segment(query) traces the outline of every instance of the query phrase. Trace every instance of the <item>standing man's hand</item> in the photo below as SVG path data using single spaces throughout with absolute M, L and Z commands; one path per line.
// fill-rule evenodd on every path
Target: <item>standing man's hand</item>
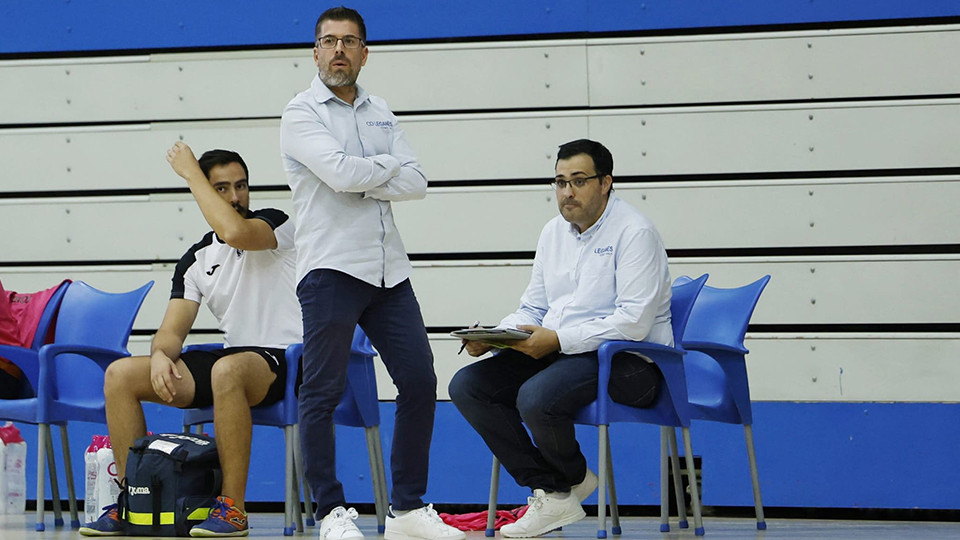
M 182 378 L 173 360 L 161 351 L 157 350 L 151 357 L 150 363 L 151 371 L 150 375 L 152 388 L 159 398 L 168 403 L 172 403 L 176 392 L 174 380 Z
M 555 331 L 540 326 L 530 325 L 517 325 L 518 329 L 532 332 L 531 336 L 524 340 L 512 342 L 510 347 L 531 357 L 538 359 L 561 349 L 558 337 Z
M 178 175 L 187 180 L 199 177 L 205 178 L 196 157 L 190 147 L 184 143 L 178 141 L 167 151 L 167 161 Z

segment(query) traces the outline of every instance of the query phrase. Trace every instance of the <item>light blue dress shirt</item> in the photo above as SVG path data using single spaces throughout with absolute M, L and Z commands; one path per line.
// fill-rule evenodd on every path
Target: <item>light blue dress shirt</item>
M 559 215 L 546 224 L 539 238 L 530 282 L 521 299 L 520 309 L 501 320 L 500 327 L 515 327 L 520 324 L 539 325 L 557 332 L 562 353 L 573 354 L 595 351 L 604 341 L 617 340 L 646 341 L 666 345 L 673 345 L 670 312 L 671 284 L 666 253 L 657 229 L 643 214 L 611 193 L 604 211 L 596 223 L 582 233 Z
M 281 118 L 281 158 L 293 196 L 293 205 L 296 213 L 297 283 L 314 268 L 334 269 L 376 286 L 393 287 L 410 276 L 411 267 L 392 214 L 391 201 L 422 199 L 426 193 L 427 181 L 398 121 L 383 100 L 358 87 L 353 106 L 336 97 L 317 76 L 313 80 L 310 88 L 300 93 L 289 102 Z

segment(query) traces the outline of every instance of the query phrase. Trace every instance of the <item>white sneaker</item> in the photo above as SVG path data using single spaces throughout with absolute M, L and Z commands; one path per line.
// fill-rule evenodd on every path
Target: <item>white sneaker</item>
M 319 534 L 319 540 L 337 540 L 360 539 L 365 538 L 354 522 L 358 517 L 358 513 L 354 508 L 346 509 L 342 506 L 338 506 L 331 511 L 328 515 L 324 517 L 320 525 Z
M 500 529 L 502 536 L 510 538 L 526 538 L 540 536 L 556 529 L 578 521 L 586 516 L 577 497 L 567 493 L 547 493 L 541 489 L 534 489 L 534 497 L 528 497 L 528 508 L 526 512 L 520 519 L 513 523 L 505 525 Z
M 399 516 L 393 515 L 393 511 L 389 512 L 386 521 L 384 536 L 385 540 L 464 540 L 467 536 L 461 531 L 444 523 L 430 504 L 415 510 L 409 511 Z
M 587 467 L 585 476 L 582 482 L 571 487 L 571 493 L 576 496 L 581 503 L 597 489 L 598 483 L 598 478 L 596 474 Z

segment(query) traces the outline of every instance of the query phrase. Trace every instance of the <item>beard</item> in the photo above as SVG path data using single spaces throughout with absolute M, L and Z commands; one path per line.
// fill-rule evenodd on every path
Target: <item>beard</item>
M 333 71 L 328 65 L 320 66 L 319 75 L 323 83 L 328 87 L 339 87 L 352 86 L 356 83 L 357 75 L 348 69 L 350 68 Z
M 246 217 L 247 213 L 247 208 L 238 203 L 235 203 L 231 205 L 240 215 Z

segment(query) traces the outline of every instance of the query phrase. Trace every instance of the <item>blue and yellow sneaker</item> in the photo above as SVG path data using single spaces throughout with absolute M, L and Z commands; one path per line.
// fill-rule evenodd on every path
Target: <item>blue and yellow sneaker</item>
M 219 496 L 211 509 L 207 519 L 190 530 L 190 537 L 214 537 L 247 536 L 249 532 L 246 513 L 239 510 L 234 504 L 233 498 L 224 496 Z
M 119 536 L 125 534 L 124 525 L 119 519 L 118 508 L 118 504 L 113 504 L 103 508 L 104 511 L 96 521 L 87 524 L 79 529 L 80 534 L 84 536 Z

